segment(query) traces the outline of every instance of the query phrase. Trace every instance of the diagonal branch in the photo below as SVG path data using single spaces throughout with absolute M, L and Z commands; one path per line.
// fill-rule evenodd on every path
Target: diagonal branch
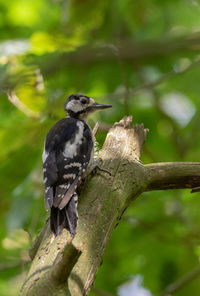
M 19 99 L 14 91 L 7 91 L 7 93 L 6 93 L 10 102 L 18 109 L 28 117 L 34 120 L 39 119 L 39 114 L 35 112 L 32 110 Z
M 69 276 L 73 268 L 81 254 L 81 251 L 76 248 L 75 247 L 72 243 L 72 241 L 69 241 L 62 252 L 58 253 L 58 254 L 55 260 L 54 264 L 52 268 L 51 276 L 52 280 L 56 282 L 56 284 L 59 284 L 65 282 Z
M 29 272 L 21 291 L 21 295 L 47 295 L 52 296 L 57 295 L 84 296 L 88 295 L 103 257 L 106 246 L 112 233 L 124 212 L 131 202 L 143 192 L 151 190 L 169 189 L 176 188 L 191 188 L 199 186 L 200 182 L 200 163 L 162 163 L 143 165 L 140 161 L 140 155 L 148 130 L 141 124 L 132 126 L 132 117 L 128 116 L 123 119 L 112 127 L 108 133 L 103 147 L 99 154 L 103 161 L 103 167 L 111 173 L 111 176 L 101 173 L 88 178 L 80 192 L 78 209 L 79 219 L 77 233 L 73 240 L 73 247 L 69 242 L 69 233 L 65 230 L 56 239 L 52 241 L 49 227 L 47 227 L 45 233 L 36 245 L 35 251 L 33 252 L 35 256 Z
M 133 88 L 129 88 L 129 96 L 134 96 L 142 92 L 147 90 L 151 90 L 161 84 L 175 77 L 183 74 L 195 67 L 200 66 L 200 59 L 199 57 L 197 58 L 186 66 L 186 67 L 178 69 L 174 69 L 171 71 L 164 74 L 158 78 L 153 81 L 144 83 L 140 86 Z M 127 90 L 125 89 L 126 90 L 122 89 L 124 90 L 118 91 L 115 93 L 106 94 L 104 97 L 104 98 L 111 99 L 121 98 L 122 96 L 126 94 Z
M 141 151 L 147 132 L 142 125 L 137 125 L 133 129 L 131 117 L 127 117 L 117 123 L 113 126 L 107 135 L 103 148 L 100 152 L 100 156 L 103 161 L 103 168 L 106 168 L 113 176 L 101 173 L 89 178 L 82 189 L 78 204 L 79 220 L 76 237 L 73 240 L 74 248 L 83 252 L 74 266 L 67 281 L 65 275 L 65 282 L 59 283 L 59 287 L 60 295 L 65 295 L 80 296 L 87 295 L 94 280 L 98 269 L 101 263 L 104 252 L 109 239 L 121 216 L 130 203 L 132 199 L 140 194 L 143 190 L 142 185 L 144 178 L 144 166 L 140 164 L 139 159 Z M 21 291 L 21 295 L 46 295 L 53 296 L 58 289 L 58 282 L 52 279 L 52 274 L 55 280 L 58 274 L 62 274 L 62 270 L 71 270 L 70 263 L 67 258 L 73 253 L 69 249 L 70 247 L 68 243 L 69 237 L 69 233 L 64 230 L 61 235 L 52 242 L 49 227 L 47 227 L 46 233 L 40 241 L 40 245 L 35 256 L 29 272 Z M 66 259 L 62 252 L 65 249 Z M 36 244 L 36 250 L 39 244 Z M 133 183 L 132 178 L 136 181 Z
M 192 280 L 196 278 L 198 276 L 200 276 L 200 265 L 198 265 L 195 269 L 191 271 L 180 279 L 166 287 L 164 290 L 159 296 L 168 296 L 174 293 L 185 286 L 187 284 Z

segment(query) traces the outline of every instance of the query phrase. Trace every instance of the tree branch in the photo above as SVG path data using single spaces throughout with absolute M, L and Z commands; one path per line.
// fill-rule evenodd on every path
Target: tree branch
M 128 40 L 121 40 L 119 44 L 115 45 L 111 44 L 106 44 L 100 43 L 93 47 L 89 46 L 84 46 L 77 49 L 76 51 L 67 53 L 63 53 L 55 59 L 51 59 L 51 62 L 46 65 L 41 65 L 42 69 L 42 73 L 49 75 L 54 72 L 67 65 L 76 64 L 81 65 L 85 64 L 89 64 L 92 62 L 96 62 L 108 61 L 116 61 L 116 56 L 118 56 L 120 51 L 120 59 L 128 61 L 133 63 L 142 60 L 150 58 L 151 59 L 155 57 L 157 59 L 160 57 L 166 56 L 170 54 L 187 52 L 188 53 L 196 53 L 198 54 L 200 46 L 200 35 L 195 33 L 188 36 L 184 36 L 177 38 L 173 38 L 167 39 L 160 41 L 145 41 L 136 43 Z
M 195 193 L 200 191 L 200 186 L 196 187 L 194 187 L 191 192 L 191 193 Z
M 35 112 L 32 110 L 19 99 L 14 91 L 7 91 L 6 93 L 10 102 L 18 109 L 28 117 L 34 120 L 39 119 L 39 114 Z
M 131 117 L 127 117 L 117 123 L 113 126 L 107 135 L 106 140 L 100 154 L 103 161 L 103 165 L 113 176 L 101 172 L 95 176 L 89 177 L 82 190 L 79 199 L 79 219 L 76 236 L 73 240 L 73 244 L 76 249 L 82 251 L 82 254 L 73 268 L 67 282 L 63 283 L 59 283 L 59 293 L 58 290 L 58 282 L 55 286 L 52 280 L 52 272 L 56 276 L 57 272 L 55 262 L 60 262 L 59 273 L 62 269 L 62 261 L 56 261 L 63 256 L 61 251 L 70 248 L 67 242 L 69 239 L 69 233 L 65 230 L 55 240 L 51 242 L 51 233 L 49 227 L 47 228 L 34 259 L 26 280 L 22 288 L 21 295 L 69 295 L 78 296 L 87 295 L 95 277 L 97 271 L 101 263 L 105 248 L 110 237 L 123 212 L 128 206 L 134 196 L 138 196 L 142 191 L 142 183 L 144 179 L 144 166 L 138 162 L 141 151 L 141 147 L 144 142 L 147 132 L 142 125 L 137 125 L 133 129 Z M 135 181 L 133 185 L 132 177 Z
M 107 243 L 112 233 L 129 204 L 144 191 L 175 188 L 188 188 L 197 187 L 200 183 L 200 163 L 165 163 L 144 165 L 139 161 L 143 143 L 144 143 L 148 130 L 144 128 L 143 124 L 132 126 L 132 117 L 126 117 L 119 122 L 114 124 L 108 133 L 103 147 L 99 154 L 103 161 L 102 167 L 110 172 L 111 176 L 101 172 L 93 176 L 89 176 L 81 190 L 78 207 L 79 219 L 76 236 L 73 240 L 73 246 L 69 244 L 69 233 L 64 229 L 62 234 L 52 241 L 51 239 L 52 235 L 48 226 L 40 241 L 39 248 L 35 255 L 33 262 L 26 280 L 22 288 L 21 295 L 45 295 L 52 296 L 56 295 L 83 296 L 87 295 L 94 281 L 98 269 L 101 263 Z
M 200 275 L 200 265 L 198 265 L 195 269 L 190 272 L 177 281 L 172 284 L 171 284 L 167 287 L 165 289 L 159 296 L 168 296 L 174 293 L 183 287 L 195 278 Z
M 191 69 L 200 65 L 200 59 L 199 57 L 187 65 L 186 67 L 178 69 L 178 68 L 166 73 L 166 74 L 161 75 L 161 76 L 153 81 L 144 83 L 140 86 L 133 88 L 129 88 L 129 97 L 130 95 L 132 96 L 136 95 L 144 91 L 153 89 L 159 85 L 175 77 L 183 74 Z M 127 90 L 125 89 L 126 90 L 122 90 L 115 93 L 105 94 L 107 95 L 103 96 L 105 98 L 112 99 L 120 98 L 124 95 L 126 94 Z M 103 97 L 102 96 L 100 97 L 101 98 Z
M 76 263 L 81 254 L 81 251 L 75 248 L 75 246 L 73 245 L 71 240 L 70 240 L 63 250 L 63 252 L 59 253 L 58 254 L 56 258 L 53 267 L 52 265 L 52 270 L 51 274 L 52 280 L 53 280 L 58 284 L 65 282 L 69 276 L 72 269 Z
M 145 191 L 158 190 L 174 189 L 189 188 L 193 188 L 199 186 L 200 182 L 200 162 L 168 162 L 164 163 L 157 163 L 145 165 L 146 170 L 147 174 L 147 186 Z
M 46 223 L 39 234 L 34 241 L 29 250 L 29 255 L 31 259 L 32 260 L 33 260 L 38 250 L 43 239 L 49 225 L 49 217 L 46 221 Z

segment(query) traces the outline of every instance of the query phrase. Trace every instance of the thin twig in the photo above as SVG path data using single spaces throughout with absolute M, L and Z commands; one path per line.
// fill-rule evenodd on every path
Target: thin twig
M 195 193 L 200 191 L 200 186 L 196 187 L 191 190 L 191 193 Z
M 97 121 L 92 131 L 94 137 L 95 137 L 99 127 L 99 123 Z
M 39 114 L 36 112 L 35 112 L 32 110 L 19 99 L 14 91 L 7 91 L 6 93 L 10 102 L 19 110 L 22 112 L 28 117 L 34 120 L 38 119 L 39 118 Z
M 200 275 L 200 266 L 199 264 L 196 268 L 184 276 L 182 278 L 171 284 L 167 287 L 164 290 L 159 296 L 168 296 L 174 293 L 178 290 L 180 289 L 191 281 L 195 278 Z
M 129 85 L 126 71 L 125 70 L 123 62 L 123 58 L 121 56 L 120 51 L 120 47 L 116 46 L 113 44 L 104 43 L 102 44 L 101 42 L 101 46 L 107 48 L 109 48 L 113 54 L 113 55 L 117 57 L 117 60 L 119 65 L 120 71 L 121 69 L 122 80 L 125 90 L 123 93 L 124 101 L 124 105 L 125 115 L 128 115 L 129 113 Z
M 129 115 L 129 98 L 130 94 L 129 89 L 128 81 L 126 72 L 124 68 L 123 60 L 121 59 L 120 52 L 119 52 L 118 56 L 118 60 L 119 66 L 121 70 L 122 78 L 125 89 L 124 94 L 124 103 L 125 115 Z
M 162 110 L 161 103 L 162 98 L 161 100 L 159 93 L 154 89 L 152 89 L 152 94 L 154 101 L 154 105 L 157 111 L 159 112 L 163 119 L 165 118 L 171 125 L 172 127 L 171 138 L 173 142 L 173 144 L 176 150 L 180 160 L 183 159 L 184 156 L 187 150 L 187 143 L 183 143 L 183 139 L 180 136 L 180 134 L 177 123 L 166 113 Z
M 144 83 L 144 84 L 138 87 L 134 88 L 129 88 L 129 95 L 131 95 L 133 96 L 141 92 L 149 89 L 153 89 L 153 88 L 170 79 L 179 75 L 183 74 L 194 67 L 198 66 L 200 63 L 200 58 L 197 58 L 195 61 L 191 62 L 188 66 L 184 68 L 179 70 L 175 69 L 163 75 L 157 79 L 151 82 Z M 111 99 L 118 98 L 119 98 L 125 94 L 127 90 L 124 91 L 113 93 L 108 94 L 103 97 Z

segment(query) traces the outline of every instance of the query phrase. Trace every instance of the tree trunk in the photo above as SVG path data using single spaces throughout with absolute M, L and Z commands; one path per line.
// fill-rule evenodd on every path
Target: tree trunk
M 177 188 L 191 188 L 198 187 L 200 183 L 200 163 L 165 163 L 144 165 L 139 161 L 140 153 L 148 131 L 142 125 L 136 125 L 133 129 L 131 117 L 127 117 L 117 123 L 113 126 L 107 135 L 104 145 L 99 155 L 103 161 L 103 167 L 111 173 L 111 176 L 105 172 L 99 172 L 94 176 L 89 177 L 80 193 L 78 210 L 79 214 L 79 219 L 76 237 L 72 241 L 69 234 L 65 229 L 56 239 L 52 240 L 52 235 L 50 231 L 48 221 L 32 247 L 30 254 L 33 260 L 30 270 L 24 283 L 21 290 L 21 295 L 38 295 L 42 296 L 61 295 L 69 295 L 74 296 L 87 295 L 103 258 L 104 252 L 109 239 L 114 229 L 118 223 L 124 211 L 134 199 L 144 191 Z

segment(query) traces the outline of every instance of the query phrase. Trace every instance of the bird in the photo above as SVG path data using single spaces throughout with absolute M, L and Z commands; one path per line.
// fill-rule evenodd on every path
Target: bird
M 46 210 L 50 210 L 50 228 L 55 237 L 61 234 L 62 231 L 65 227 L 69 232 L 71 237 L 75 237 L 78 218 L 77 204 L 78 200 L 77 188 L 80 183 L 82 178 L 86 175 L 93 161 L 95 139 L 91 129 L 88 124 L 87 121 L 88 116 L 96 111 L 112 107 L 111 105 L 97 103 L 93 98 L 80 94 L 71 94 L 63 105 L 66 113 L 66 117 L 58 121 L 49 131 L 46 137 L 42 156 L 43 164 L 43 178 L 45 190 L 45 206 Z

